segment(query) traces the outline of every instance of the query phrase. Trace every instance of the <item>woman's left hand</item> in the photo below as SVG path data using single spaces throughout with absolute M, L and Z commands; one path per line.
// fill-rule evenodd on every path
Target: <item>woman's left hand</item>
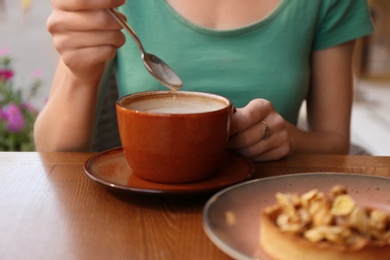
M 287 124 L 280 114 L 277 113 L 272 105 L 268 100 L 262 99 L 253 99 L 247 106 L 240 108 L 233 114 L 231 123 L 230 136 L 228 148 L 234 150 L 243 155 L 255 161 L 260 161 L 277 160 L 287 156 L 290 151 L 290 140 L 286 125 Z

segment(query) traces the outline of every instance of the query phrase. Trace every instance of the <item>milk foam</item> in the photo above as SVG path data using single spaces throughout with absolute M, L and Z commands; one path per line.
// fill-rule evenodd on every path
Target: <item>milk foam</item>
M 145 112 L 154 113 L 177 114 L 185 114 L 202 113 L 214 111 L 222 109 L 227 106 L 227 102 L 223 100 L 216 99 L 199 96 L 187 96 L 176 95 L 172 96 L 168 96 L 145 99 L 139 100 L 126 105 L 127 108 L 134 110 Z

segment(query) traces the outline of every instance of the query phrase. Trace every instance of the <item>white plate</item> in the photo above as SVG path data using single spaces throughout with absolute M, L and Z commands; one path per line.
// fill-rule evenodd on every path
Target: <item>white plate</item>
M 266 260 L 270 259 L 259 246 L 260 214 L 263 208 L 276 203 L 275 196 L 275 192 L 294 192 L 303 193 L 314 188 L 327 193 L 333 186 L 337 184 L 345 186 L 350 194 L 359 205 L 366 206 L 375 207 L 390 213 L 390 178 L 344 173 L 303 173 L 301 174 L 287 175 L 260 179 L 248 181 L 225 189 L 217 193 L 209 199 L 204 208 L 203 215 L 203 224 L 205 232 L 213 243 L 228 255 L 236 259 L 257 259 Z

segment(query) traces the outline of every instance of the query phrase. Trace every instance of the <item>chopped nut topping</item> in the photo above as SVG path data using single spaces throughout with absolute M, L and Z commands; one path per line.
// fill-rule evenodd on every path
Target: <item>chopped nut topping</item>
M 303 194 L 277 193 L 276 196 L 280 213 L 276 219 L 276 225 L 284 232 L 300 235 L 310 241 L 314 242 L 325 241 L 336 244 L 344 244 L 348 246 L 361 247 L 369 243 L 380 244 L 390 244 L 390 216 L 386 213 L 378 209 L 370 209 L 357 205 L 344 187 L 337 185 L 332 188 L 328 195 L 315 189 L 309 191 Z
M 355 207 L 355 203 L 354 201 L 349 195 L 345 194 L 341 194 L 341 195 L 336 196 L 334 200 L 332 205 L 331 214 L 335 216 L 345 216 L 351 214 Z

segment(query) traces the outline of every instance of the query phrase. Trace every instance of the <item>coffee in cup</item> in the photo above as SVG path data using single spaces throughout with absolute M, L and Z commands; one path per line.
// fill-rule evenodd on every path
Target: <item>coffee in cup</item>
M 183 91 L 152 91 L 132 94 L 120 98 L 116 105 L 119 129 L 123 150 L 127 161 L 135 174 L 144 179 L 151 181 L 163 183 L 183 183 L 199 181 L 212 176 L 216 171 L 221 161 L 229 136 L 230 119 L 233 107 L 230 100 L 218 95 L 207 93 Z

